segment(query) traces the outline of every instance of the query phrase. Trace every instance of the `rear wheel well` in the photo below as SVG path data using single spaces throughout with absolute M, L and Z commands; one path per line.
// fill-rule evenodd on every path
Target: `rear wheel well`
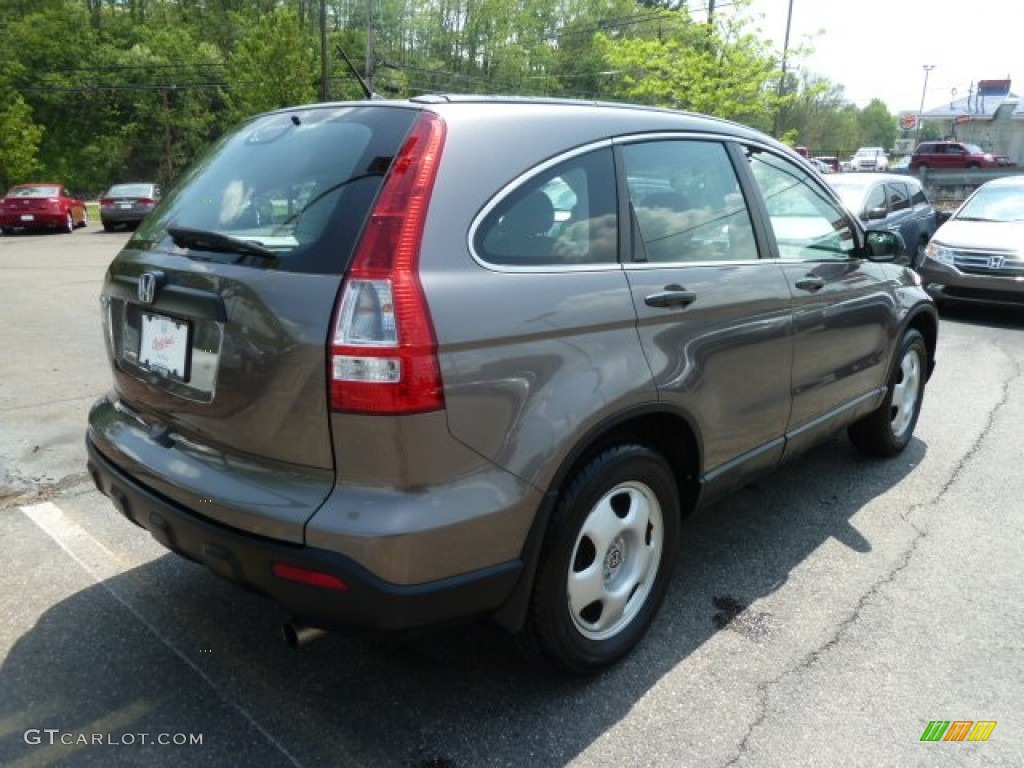
M 613 426 L 592 440 L 586 448 L 577 455 L 567 471 L 561 473 L 560 484 L 568 481 L 595 456 L 613 445 L 625 443 L 636 443 L 647 446 L 662 455 L 671 467 L 679 490 L 681 505 L 684 516 L 692 510 L 696 502 L 699 488 L 699 446 L 693 430 L 688 422 L 678 415 L 663 412 L 641 414 Z
M 564 490 L 592 460 L 613 446 L 629 443 L 646 446 L 663 456 L 670 467 L 678 489 L 680 509 L 684 518 L 695 508 L 699 493 L 700 449 L 695 430 L 683 417 L 677 414 L 659 411 L 638 413 L 589 436 L 563 464 L 554 478 L 537 513 L 522 553 L 524 566 L 523 576 L 506 603 L 491 616 L 499 625 L 514 633 L 523 628 L 543 543 L 550 527 L 552 512 Z
M 938 326 L 934 317 L 928 313 L 922 312 L 912 318 L 908 324 L 908 328 L 916 329 L 923 336 L 928 353 L 929 359 L 929 371 L 934 364 L 937 341 Z

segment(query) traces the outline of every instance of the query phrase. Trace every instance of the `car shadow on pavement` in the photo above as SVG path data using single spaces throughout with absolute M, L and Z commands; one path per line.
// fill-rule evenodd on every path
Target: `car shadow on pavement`
M 683 526 L 679 557 L 670 592 L 647 638 L 619 665 L 590 679 L 567 679 L 537 668 L 519 654 L 512 638 L 484 621 L 406 637 L 337 631 L 295 652 L 280 639 L 281 609 L 263 598 L 240 591 L 201 568 L 169 554 L 77 592 L 41 615 L 33 628 L 18 639 L 0 669 L 0 764 L 255 766 L 399 766 L 403 768 L 471 768 L 494 765 L 554 766 L 568 763 L 641 708 L 653 689 L 674 685 L 670 698 L 680 708 L 670 719 L 671 727 L 707 741 L 716 699 L 751 695 L 751 682 L 707 661 L 725 654 L 755 667 L 750 674 L 770 680 L 774 667 L 761 658 L 807 611 L 843 615 L 855 610 L 856 592 L 820 590 L 826 605 L 809 605 L 777 592 L 812 554 L 827 546 L 843 563 L 874 556 L 874 544 L 851 523 L 853 516 L 905 479 L 924 458 L 927 446 L 916 438 L 896 460 L 872 461 L 861 458 L 842 436 L 836 436 L 765 480 L 689 518 Z M 47 744 L 45 731 L 26 740 L 27 729 L 106 735 L 115 745 Z M 202 745 L 174 747 L 139 743 L 139 734 L 202 734 Z M 637 756 L 644 754 L 644 731 L 626 730 Z M 851 567 L 828 574 L 838 583 L 870 569 Z M 712 653 L 701 647 L 714 639 L 726 646 Z M 891 509 L 894 521 L 907 510 Z M 642 764 L 669 764 L 654 758 Z

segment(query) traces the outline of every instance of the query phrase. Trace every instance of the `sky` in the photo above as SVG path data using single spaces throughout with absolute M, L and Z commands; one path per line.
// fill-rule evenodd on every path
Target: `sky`
M 806 58 L 789 58 L 788 70 L 794 66 L 843 86 L 846 99 L 862 109 L 877 97 L 894 113 L 918 111 L 924 93 L 924 111 L 949 103 L 956 88 L 955 99 L 965 98 L 973 81 L 1019 77 L 1011 86 L 1013 93 L 1024 94 L 1024 66 L 1020 66 L 1024 53 L 1024 32 L 1015 18 L 1014 3 L 1003 0 L 886 0 L 753 0 L 749 11 L 764 36 L 775 41 L 778 49 L 782 50 L 789 7 L 792 2 L 790 50 L 812 37 L 813 54 Z M 706 8 L 708 0 L 691 0 L 689 4 L 693 16 L 700 18 L 700 8 Z M 717 0 L 716 14 L 730 8 L 729 0 Z M 925 65 L 932 65 L 925 91 Z

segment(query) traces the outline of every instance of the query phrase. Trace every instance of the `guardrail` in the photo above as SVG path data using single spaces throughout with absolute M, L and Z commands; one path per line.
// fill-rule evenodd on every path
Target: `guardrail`
M 959 170 L 941 170 L 923 169 L 917 173 L 904 168 L 893 172 L 914 176 L 920 180 L 933 206 L 942 214 L 950 215 L 978 186 L 988 181 L 1002 177 L 1024 175 L 1024 167 L 982 168 Z

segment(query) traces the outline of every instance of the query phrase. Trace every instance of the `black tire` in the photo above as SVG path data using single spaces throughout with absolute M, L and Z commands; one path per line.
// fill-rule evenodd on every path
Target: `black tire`
M 104 231 L 109 232 L 113 231 L 115 227 L 112 223 L 108 222 L 103 222 L 102 224 Z
M 856 448 L 866 455 L 878 457 L 892 457 L 902 452 L 910 441 L 920 413 L 928 369 L 928 351 L 923 338 L 918 331 L 909 328 L 902 338 L 894 367 L 890 375 L 886 396 L 881 406 L 872 413 L 851 425 L 848 430 L 849 437 Z
M 678 546 L 680 518 L 679 492 L 671 468 L 659 454 L 639 444 L 624 444 L 605 449 L 569 480 L 556 505 L 541 554 L 522 638 L 527 649 L 550 665 L 579 675 L 597 671 L 626 655 L 642 637 L 655 616 L 669 584 Z

